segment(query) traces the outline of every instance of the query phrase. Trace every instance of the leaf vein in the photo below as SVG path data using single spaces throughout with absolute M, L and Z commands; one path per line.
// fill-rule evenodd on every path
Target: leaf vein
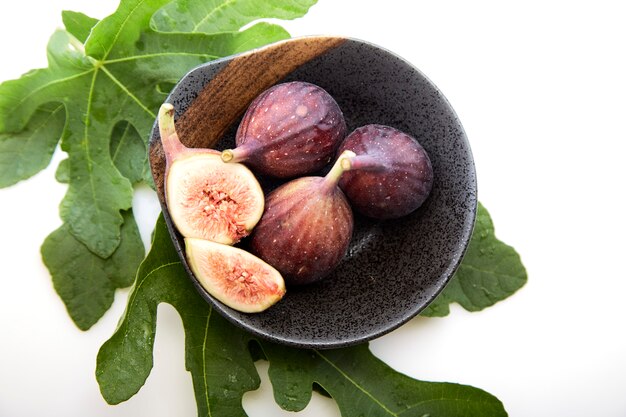
M 490 270 L 484 269 L 473 265 L 469 263 L 459 265 L 461 266 L 459 267 L 490 275 L 496 275 L 502 277 L 514 279 L 519 279 L 521 276 L 507 274 L 502 272 L 496 271 L 497 267 L 504 261 L 501 258 L 500 262 L 492 264 L 494 269 Z
M 154 113 L 137 97 L 122 83 L 107 69 L 103 65 L 102 69 L 116 85 L 136 103 L 147 113 L 153 118 L 156 118 L 156 114 Z
M 98 198 L 95 184 L 94 183 L 93 167 L 95 162 L 91 157 L 90 149 L 89 132 L 90 121 L 93 98 L 98 71 L 97 68 L 94 72 L 91 83 L 87 100 L 87 106 L 84 125 L 84 139 L 82 142 L 82 146 L 85 152 L 85 159 L 87 163 L 89 175 L 89 180 L 88 182 L 93 203 L 94 208 L 98 214 L 105 212 L 99 203 L 103 203 Z M 102 224 L 97 224 L 101 229 L 104 228 Z
M 368 397 L 376 404 L 385 411 L 392 416 L 397 416 L 397 414 L 392 411 L 377 399 L 369 392 L 355 381 L 346 373 L 334 363 L 326 357 L 318 350 L 314 350 L 314 352 L 334 369 L 342 376 L 363 393 Z
M 51 111 L 44 121 L 39 124 L 25 140 L 26 144 L 24 146 L 30 143 L 37 137 L 37 133 L 46 127 L 49 121 L 54 118 L 56 114 L 60 111 L 60 109 L 64 107 L 63 104 L 59 104 L 55 109 Z M 17 154 L 20 154 L 19 150 L 14 152 Z
M 399 416 L 404 413 L 411 410 L 416 407 L 422 405 L 435 402 L 444 401 L 465 402 L 463 403 L 478 402 L 485 404 L 489 404 L 489 401 L 485 400 L 477 400 L 473 398 L 447 398 L 442 395 L 442 396 L 419 401 L 410 405 L 405 409 L 398 412 L 395 416 Z
M 118 155 L 123 146 L 129 136 L 130 123 L 127 123 L 124 128 L 124 130 L 118 143 L 114 150 L 114 151 L 111 156 L 113 162 L 115 163 L 117 161 Z
M 92 72 L 96 70 L 95 66 L 86 71 L 63 78 L 57 79 L 46 83 L 34 89 L 24 96 L 22 98 L 14 107 L 15 108 L 21 106 L 24 102 L 37 93 L 42 90 L 56 84 L 61 83 L 79 78 Z
M 194 56 L 206 58 L 211 60 L 219 57 L 214 55 L 201 53 L 181 52 L 162 52 L 160 53 L 144 54 L 136 55 L 120 58 L 103 61 L 103 65 L 108 65 L 113 64 L 133 61 L 141 59 L 157 58 L 169 56 Z
M 85 117 L 84 122 L 84 133 L 83 148 L 85 148 L 85 152 L 88 157 L 86 158 L 88 162 L 89 171 L 91 174 L 92 166 L 92 161 L 89 157 L 89 142 L 88 138 L 89 134 L 90 116 L 93 97 L 98 70 L 97 71 L 97 67 L 94 71 L 89 89 L 87 100 L 87 104 Z M 90 178 L 92 177 L 90 174 Z
M 125 16 L 124 20 L 120 26 L 118 31 L 115 34 L 112 42 L 111 42 L 102 59 L 105 60 L 111 52 L 123 30 L 126 25 L 131 17 L 135 12 L 146 0 L 142 0 L 137 3 L 129 13 Z
M 209 398 L 209 393 L 207 377 L 206 351 L 208 335 L 210 318 L 211 319 L 212 309 L 210 309 L 206 320 L 205 332 L 203 341 L 202 350 L 203 374 L 204 388 L 205 396 L 204 394 L 208 415 L 210 417 L 212 416 Z
M 224 8 L 230 6 L 233 2 L 234 4 L 236 0 L 226 0 L 226 1 L 218 6 L 212 10 L 203 18 L 196 24 L 192 30 L 193 34 L 194 33 L 198 32 L 199 27 L 201 26 L 207 21 L 217 12 Z
M 131 293 L 127 305 L 127 311 L 126 316 L 130 316 L 134 305 L 135 305 L 135 300 L 140 289 L 144 282 L 155 273 L 162 269 L 172 266 L 181 264 L 180 260 L 175 262 L 173 262 L 161 265 L 147 273 L 141 281 L 136 281 L 136 286 Z M 124 346 L 125 342 L 128 338 L 128 334 L 130 330 L 130 326 L 127 326 L 124 338 L 122 340 L 122 347 Z M 142 271 L 138 271 L 138 275 L 139 273 Z

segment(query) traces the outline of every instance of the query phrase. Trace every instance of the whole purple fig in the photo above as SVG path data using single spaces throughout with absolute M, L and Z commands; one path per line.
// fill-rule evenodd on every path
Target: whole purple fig
M 252 102 L 241 121 L 236 136 L 236 148 L 223 151 L 222 158 L 225 162 L 243 162 L 258 173 L 280 178 L 285 178 L 312 173 L 324 167 L 331 161 L 347 132 L 344 117 L 337 103 L 325 90 L 318 86 L 305 82 L 295 81 L 276 85 L 265 91 Z
M 407 134 L 388 126 L 374 124 L 360 127 L 347 136 L 338 151 L 352 150 L 357 156 L 345 158 L 344 163 L 350 170 L 342 176 L 339 184 L 355 210 L 369 217 L 380 219 L 386 219 L 402 217 L 412 212 L 422 205 L 430 193 L 433 182 L 433 169 L 427 153 L 417 140 Z
M 354 154 L 348 151 L 340 157 L 328 174 L 324 177 L 302 177 L 284 184 L 269 194 L 266 199 L 264 214 L 251 235 L 251 248 L 255 254 L 280 272 L 288 285 L 306 284 L 318 281 L 328 275 L 339 263 L 346 253 L 353 232 L 353 217 L 351 208 L 343 193 L 336 184 L 345 169 L 342 165 L 343 158 Z

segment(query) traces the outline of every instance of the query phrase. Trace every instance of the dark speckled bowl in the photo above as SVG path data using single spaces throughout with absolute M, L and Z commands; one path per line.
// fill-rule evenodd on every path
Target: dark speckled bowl
M 220 149 L 234 146 L 234 136 L 240 117 L 254 97 L 274 83 L 291 80 L 307 81 L 321 86 L 335 98 L 344 113 L 349 130 L 370 123 L 390 125 L 415 137 L 428 152 L 434 168 L 434 183 L 431 195 L 422 207 L 407 217 L 391 221 L 375 221 L 356 216 L 354 236 L 347 255 L 333 274 L 317 284 L 289 289 L 284 299 L 263 313 L 245 314 L 232 310 L 210 296 L 198 283 L 186 264 L 183 241 L 172 225 L 164 202 L 163 185 L 164 158 L 158 131 L 155 125 L 150 146 L 150 161 L 161 204 L 176 248 L 200 294 L 220 313 L 232 322 L 257 335 L 272 341 L 306 348 L 334 348 L 367 341 L 391 331 L 415 316 L 440 293 L 459 265 L 470 239 L 476 214 L 476 177 L 470 148 L 460 121 L 443 95 L 422 73 L 400 57 L 380 47 L 358 40 L 333 37 L 304 37 L 281 42 L 243 54 L 207 63 L 192 70 L 175 86 L 167 100 L 173 104 L 177 112 L 177 128 L 182 141 L 189 147 L 214 147 Z

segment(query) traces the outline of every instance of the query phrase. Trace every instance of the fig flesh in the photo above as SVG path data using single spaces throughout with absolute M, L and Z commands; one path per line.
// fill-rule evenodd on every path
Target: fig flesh
M 219 152 L 211 149 L 187 148 L 181 143 L 175 130 L 173 105 L 166 103 L 161 106 L 158 119 L 161 139 L 166 157 L 165 184 L 166 204 L 172 220 L 179 232 L 185 237 L 200 238 L 226 244 L 233 244 L 249 234 L 261 217 L 264 207 L 264 195 L 260 185 L 253 173 L 242 164 L 226 164 L 221 160 Z
M 345 158 L 344 163 L 350 170 L 341 177 L 339 184 L 355 210 L 369 217 L 380 219 L 388 219 L 402 217 L 414 211 L 422 205 L 429 195 L 433 185 L 433 172 L 432 165 L 427 153 L 417 140 L 407 134 L 388 126 L 373 124 L 358 128 L 346 137 L 339 151 L 352 150 L 357 156 Z
M 187 258 L 192 271 L 202 286 L 214 297 L 226 305 L 238 311 L 249 313 L 261 312 L 278 302 L 286 292 L 284 280 L 277 270 L 250 253 L 238 248 L 201 239 L 193 238 L 185 238 L 185 245 Z
M 344 117 L 336 101 L 322 88 L 306 82 L 295 81 L 276 85 L 265 91 L 252 102 L 241 121 L 236 136 L 236 148 L 222 151 L 222 159 L 227 162 L 243 162 L 260 174 L 281 178 L 287 178 L 312 173 L 324 167 L 331 161 L 347 132 Z
M 277 188 L 267 196 L 265 212 L 251 236 L 251 251 L 277 269 L 282 275 L 288 285 L 306 284 L 318 281 L 327 276 L 339 263 L 346 253 L 352 236 L 353 226 L 353 217 L 350 205 L 337 183 L 344 170 L 341 163 L 346 155 L 355 155 L 350 151 L 342 155 L 325 177 L 302 177 L 291 181 Z

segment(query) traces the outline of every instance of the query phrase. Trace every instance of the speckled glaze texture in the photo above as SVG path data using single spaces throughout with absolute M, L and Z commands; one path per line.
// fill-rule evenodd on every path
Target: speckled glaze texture
M 353 237 L 346 255 L 334 272 L 322 281 L 306 286 L 288 288 L 286 296 L 274 306 L 260 314 L 239 313 L 225 306 L 206 293 L 189 273 L 201 295 L 219 312 L 229 320 L 254 334 L 272 341 L 305 348 L 335 348 L 364 342 L 380 336 L 402 325 L 426 307 L 446 285 L 460 263 L 470 239 L 476 214 L 476 177 L 470 147 L 461 124 L 452 108 L 441 92 L 417 69 L 401 58 L 387 50 L 363 41 L 347 39 L 338 43 L 321 55 L 306 62 L 282 78 L 280 82 L 296 80 L 309 82 L 320 86 L 332 95 L 343 112 L 349 132 L 360 126 L 374 123 L 392 126 L 416 138 L 428 153 L 433 167 L 434 181 L 429 198 L 414 212 L 404 218 L 382 221 L 372 220 L 355 213 Z M 191 105 L 198 94 L 230 62 L 228 58 L 198 67 L 181 80 L 168 99 L 180 115 Z M 153 160 L 159 145 L 158 129 L 153 129 L 151 145 L 151 162 L 156 182 L 163 177 L 158 171 L 160 165 Z M 216 149 L 233 148 L 238 119 L 221 138 Z M 163 204 L 164 214 L 175 244 L 185 265 L 182 240 L 171 225 L 167 209 Z M 259 178 L 266 192 L 280 184 L 273 180 Z M 246 239 L 240 245 L 247 246 Z

